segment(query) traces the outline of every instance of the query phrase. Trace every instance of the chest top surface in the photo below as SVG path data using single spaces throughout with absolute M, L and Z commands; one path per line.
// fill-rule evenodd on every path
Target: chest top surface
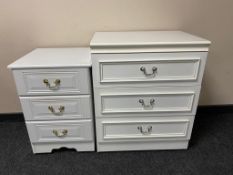
M 180 31 L 135 31 L 131 32 L 96 32 L 93 37 L 90 44 L 91 48 L 91 52 L 98 53 L 97 50 L 105 52 L 107 52 L 106 49 L 111 50 L 115 49 L 120 52 L 127 49 L 133 51 L 132 48 L 138 48 L 136 49 L 147 48 L 152 48 L 150 49 L 157 48 L 153 51 L 163 52 L 165 47 L 170 49 L 170 51 L 176 51 L 177 48 L 185 47 L 187 50 L 187 47 L 192 48 L 190 47 L 195 47 L 195 49 L 190 49 L 190 51 L 198 51 L 198 49 L 203 52 L 203 48 L 207 49 L 211 41 Z M 146 52 L 150 52 L 150 50 L 145 50 Z M 104 51 L 103 49 L 104 47 L 105 51 Z
M 17 60 L 13 63 L 8 66 L 8 68 L 13 69 L 34 68 L 61 68 L 72 67 L 70 68 L 79 67 L 91 67 L 90 48 L 85 47 L 81 47 L 79 48 L 38 48 Z

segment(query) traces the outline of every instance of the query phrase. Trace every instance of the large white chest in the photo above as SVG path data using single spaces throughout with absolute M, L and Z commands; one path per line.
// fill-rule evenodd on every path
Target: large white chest
M 91 51 L 94 93 L 95 104 L 97 144 L 97 151 L 103 151 L 136 150 L 159 149 L 184 149 L 188 147 L 196 112 L 207 55 L 210 42 L 201 38 L 183 32 L 175 31 L 173 32 L 97 32 L 94 36 L 91 42 Z

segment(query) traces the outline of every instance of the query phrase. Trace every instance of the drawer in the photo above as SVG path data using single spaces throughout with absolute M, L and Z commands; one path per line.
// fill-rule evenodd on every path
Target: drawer
M 42 120 L 69 119 L 92 118 L 92 107 L 91 96 L 89 95 L 81 95 L 77 96 L 50 96 L 34 97 L 36 96 L 30 97 L 20 97 L 21 105 L 24 113 L 25 119 L 26 120 Z
M 168 83 L 201 83 L 202 77 L 207 55 L 207 52 L 189 52 L 185 53 L 148 53 L 126 54 L 92 54 L 93 70 L 93 77 L 95 86 L 109 85 L 114 85 L 121 84 L 119 85 L 138 83 L 138 84 L 147 83 L 165 84 Z
M 145 140 L 149 141 L 158 140 L 186 140 L 190 138 L 191 133 L 193 124 L 194 116 L 182 117 L 167 118 L 165 119 L 160 117 L 156 118 L 146 118 L 142 116 L 140 119 L 121 118 L 103 119 L 97 119 L 96 123 L 97 125 L 97 136 L 99 142 L 110 142 L 119 141 L 124 142 Z
M 68 94 L 89 94 L 90 92 L 90 70 L 87 68 L 80 68 L 76 69 L 33 69 L 17 70 L 13 70 L 13 73 L 15 78 L 17 89 L 19 95 L 45 95 Z
M 92 120 L 75 120 L 71 121 L 34 121 L 26 122 L 26 124 L 31 142 L 33 143 L 42 142 L 66 142 L 81 141 L 79 142 L 92 141 L 93 139 L 93 133 Z
M 196 111 L 199 95 L 200 87 L 156 87 L 158 88 L 151 87 L 146 88 L 117 88 L 95 89 L 95 93 L 96 117 L 108 117 L 119 116 L 123 114 L 129 116 L 133 117 L 143 115 L 149 116 L 162 115 L 173 115 L 177 114 L 182 115 L 194 115 Z

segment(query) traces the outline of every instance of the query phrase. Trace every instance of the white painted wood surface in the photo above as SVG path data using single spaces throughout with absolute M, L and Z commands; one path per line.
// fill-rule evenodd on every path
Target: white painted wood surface
M 21 103 L 25 119 L 28 121 L 39 120 L 58 120 L 79 119 L 88 119 L 88 118 L 92 119 L 92 99 L 91 95 L 81 95 L 77 96 L 42 96 L 30 97 L 26 96 L 20 98 Z M 64 107 L 64 111 L 60 113 L 59 109 L 61 106 Z M 50 105 L 55 110 L 54 113 L 49 110 Z
M 95 89 L 95 94 L 96 118 L 101 117 L 116 117 L 124 115 L 133 117 L 140 116 L 162 116 L 185 115 L 195 115 L 200 91 L 200 86 L 190 87 L 157 87 L 148 87 L 140 88 L 142 87 L 114 88 L 101 88 Z M 144 105 L 140 103 L 140 99 L 144 101 Z M 151 100 L 154 101 L 151 105 Z
M 76 141 L 82 142 L 93 141 L 92 120 L 72 120 L 68 121 L 62 120 L 64 121 L 34 121 L 26 122 L 26 124 L 31 142 L 33 143 L 42 142 L 47 142 L 45 143 L 52 142 L 69 142 Z M 61 133 L 63 130 L 67 130 L 67 134 L 64 136 L 60 137 L 56 136 L 53 132 L 55 130 Z
M 95 145 L 94 141 L 91 141 L 87 142 L 57 142 L 39 143 L 31 143 L 32 148 L 34 153 L 50 153 L 54 150 L 60 149 L 61 148 L 65 148 L 74 149 L 79 152 L 85 152 L 94 151 L 95 149 Z
M 13 70 L 13 72 L 16 83 L 17 90 L 19 95 L 43 95 L 74 94 L 87 94 L 91 93 L 91 85 L 90 70 L 87 68 L 70 68 L 54 69 L 50 68 L 52 69 L 31 69 Z M 60 84 L 55 88 L 51 88 L 47 86 L 44 82 L 46 78 L 51 85 L 51 86 L 55 86 L 55 83 L 54 83 L 57 79 L 60 80 Z
M 128 117 L 106 119 L 102 118 L 97 120 L 97 127 L 101 128 L 97 134 L 97 138 L 99 143 L 104 142 L 108 143 L 109 142 L 116 142 L 116 144 L 119 142 L 151 141 L 162 140 L 162 141 L 169 140 L 182 140 L 189 139 L 191 134 L 194 117 L 186 116 L 179 117 L 175 116 L 171 118 L 165 117 L 156 117 L 158 118 L 140 116 L 142 118 L 126 118 Z M 139 129 L 142 128 L 142 130 Z
M 187 149 L 192 130 L 194 120 L 194 116 L 190 116 L 154 117 L 148 117 L 140 116 L 142 117 L 132 118 L 123 117 L 121 118 L 100 118 L 96 119 L 96 127 L 101 128 L 97 130 L 97 149 L 99 152 L 114 151 L 121 151 L 144 150 L 159 150 L 182 149 Z M 138 128 L 142 125 L 143 131 L 147 131 L 148 127 L 152 126 L 152 130 L 150 134 L 143 135 Z
M 25 69 L 30 68 L 28 69 L 38 68 L 64 68 L 85 67 L 91 67 L 90 50 L 90 48 L 86 47 L 82 47 L 80 48 L 38 48 L 17 60 L 13 63 L 8 66 L 8 68 L 13 69 Z
M 180 31 L 130 31 L 128 32 L 96 32 L 92 39 L 90 44 L 92 53 L 121 53 L 144 52 L 161 52 L 194 51 L 208 51 L 208 47 L 211 42 L 207 40 L 187 33 Z
M 94 36 L 91 42 L 91 48 L 93 83 L 94 87 L 97 141 L 97 151 L 118 151 L 141 150 L 182 149 L 187 149 L 197 108 L 201 85 L 203 75 L 210 41 L 179 31 L 143 31 L 139 32 L 97 32 Z
M 93 72 L 99 72 L 93 74 L 93 80 L 96 86 L 100 87 L 112 85 L 117 86 L 128 86 L 129 84 L 144 85 L 148 86 L 156 83 L 156 85 L 169 85 L 194 84 L 200 84 L 202 80 L 205 64 L 206 62 L 207 52 L 184 52 L 182 53 L 148 53 L 114 54 L 92 54 Z M 144 66 L 146 74 L 140 69 Z M 153 73 L 153 67 L 157 70 Z M 151 75 L 145 75 L 147 74 L 153 74 Z
M 130 31 L 128 32 L 96 32 L 93 37 L 91 41 L 91 46 L 104 46 L 108 47 L 115 46 L 134 46 L 142 45 L 146 46 L 151 45 L 176 45 L 183 44 L 181 45 L 196 44 L 210 44 L 210 41 L 181 31 Z
M 92 93 L 90 69 L 91 63 L 89 48 L 40 48 L 35 50 L 8 66 L 8 68 L 12 69 L 25 118 L 26 124 L 32 147 L 33 153 L 44 153 L 50 152 L 54 149 L 58 149 L 63 147 L 76 149 L 78 151 L 94 151 L 95 147 L 94 145 L 92 99 Z
M 187 149 L 188 147 L 189 141 L 187 140 L 168 140 L 164 141 L 158 140 L 154 140 L 152 141 L 146 141 L 128 142 L 111 142 L 97 143 L 97 148 L 98 152 L 120 151 L 134 151 L 153 150 L 174 150 L 174 149 L 178 150 L 183 149 Z

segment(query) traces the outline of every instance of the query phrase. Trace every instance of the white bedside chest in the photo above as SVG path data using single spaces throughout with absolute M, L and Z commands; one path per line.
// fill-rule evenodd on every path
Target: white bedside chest
M 90 52 L 90 48 L 40 48 L 35 50 L 8 66 L 8 68 L 12 69 L 15 81 L 25 119 L 28 132 L 33 150 L 34 153 L 50 152 L 54 149 L 63 147 L 74 148 L 78 151 L 94 151 L 93 126 L 92 95 L 90 69 L 91 65 Z
M 149 31 L 145 32 L 96 32 L 91 42 L 91 49 L 93 80 L 95 104 L 97 140 L 97 151 L 143 150 L 152 149 L 186 149 L 190 138 L 197 107 L 203 74 L 210 42 L 204 39 L 179 31 Z

